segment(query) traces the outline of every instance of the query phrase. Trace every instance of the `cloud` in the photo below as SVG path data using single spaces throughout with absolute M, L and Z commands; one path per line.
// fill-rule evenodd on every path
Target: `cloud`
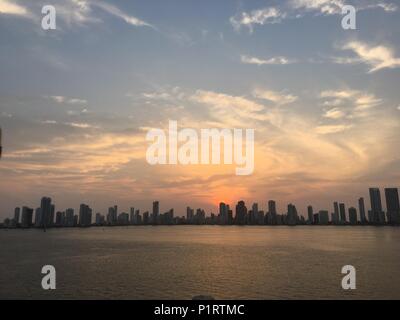
M 337 14 L 342 12 L 342 8 L 345 4 L 345 2 L 341 0 L 293 0 L 288 4 L 294 9 L 302 9 L 310 11 L 318 11 L 323 14 L 328 15 Z
M 319 134 L 324 135 L 338 133 L 342 132 L 351 128 L 353 126 L 351 125 L 347 125 L 342 124 L 338 125 L 322 125 L 315 128 L 316 133 Z
M 274 125 L 279 121 L 272 112 L 265 111 L 264 105 L 247 98 L 239 96 L 228 95 L 228 94 L 202 90 L 197 90 L 190 98 L 191 101 L 203 104 L 209 107 L 208 112 L 209 122 L 212 122 L 220 127 L 243 127 L 243 122 L 248 126 L 254 126 L 259 122 L 266 122 Z
M 20 16 L 28 16 L 29 14 L 29 12 L 27 8 L 18 4 L 12 2 L 8 0 L 0 0 L 0 14 L 4 14 Z
M 95 9 L 98 9 L 108 14 L 121 19 L 130 25 L 137 27 L 150 27 L 156 29 L 151 24 L 130 14 L 127 13 L 115 6 L 100 0 L 53 0 L 52 4 L 56 9 L 58 21 L 62 21 L 66 26 L 70 28 L 73 26 L 84 26 L 91 23 L 98 23 L 103 22 L 101 18 L 96 15 Z M 10 1 L 11 0 L 0 0 L 0 14 L 11 14 L 26 17 L 32 17 L 34 22 L 41 18 L 41 6 L 47 4 L 40 1 L 32 1 L 25 7 Z M 57 25 L 57 28 L 62 29 L 62 26 Z
M 59 123 L 55 120 L 46 120 L 41 122 L 44 124 L 55 124 Z
M 198 102 L 215 105 L 219 108 L 229 108 L 236 107 L 245 110 L 257 112 L 263 110 L 264 106 L 255 102 L 250 100 L 243 97 L 234 96 L 226 94 L 209 91 L 201 90 L 197 90 L 195 94 L 192 97 L 192 99 Z
M 45 98 L 50 99 L 57 103 L 62 104 L 78 105 L 82 105 L 87 104 L 87 100 L 83 99 L 74 98 L 70 98 L 63 96 L 59 96 L 55 95 L 57 96 L 44 96 Z
M 356 90 L 328 90 L 326 91 L 321 92 L 320 97 L 325 98 L 343 98 L 348 99 L 353 97 L 360 93 Z
M 68 125 L 72 127 L 83 129 L 98 128 L 98 127 L 91 125 L 87 123 L 80 123 L 72 122 L 70 123 L 66 123 L 64 124 Z
M 293 95 L 282 92 L 273 91 L 271 90 L 255 89 L 253 92 L 253 96 L 257 98 L 267 100 L 276 103 L 277 105 L 281 105 L 288 104 L 295 102 L 298 98 L 298 97 Z
M 141 27 L 145 26 L 153 28 L 155 27 L 145 21 L 138 18 L 134 16 L 128 14 L 124 12 L 118 8 L 110 4 L 104 2 L 98 1 L 96 1 L 91 3 L 91 4 L 100 8 L 110 14 L 122 19 L 127 23 L 134 26 Z
M 272 57 L 267 59 L 263 59 L 255 57 L 253 57 L 245 55 L 241 55 L 241 62 L 246 64 L 265 65 L 284 65 L 294 63 L 294 60 L 290 60 L 287 58 L 282 56 Z
M 374 4 L 367 6 L 370 8 L 382 8 L 384 11 L 389 12 L 394 12 L 398 10 L 398 6 L 394 4 L 390 3 L 391 4 L 383 3 L 376 3 L 378 4 Z
M 320 95 L 321 98 L 336 98 L 332 101 L 329 100 L 324 102 L 324 105 L 329 106 L 337 106 L 342 105 L 345 103 L 349 104 L 353 108 L 353 112 L 358 111 L 369 109 L 377 106 L 383 103 L 382 99 L 378 98 L 373 94 L 356 90 L 344 89 L 346 90 L 329 90 L 321 92 Z M 332 113 L 338 115 L 338 112 Z
M 382 102 L 382 100 L 376 97 L 372 94 L 361 94 L 356 98 L 355 102 L 356 106 L 356 110 L 362 110 L 367 109 L 380 105 Z
M 326 118 L 333 119 L 340 119 L 344 117 L 345 117 L 346 114 L 340 109 L 338 108 L 332 108 L 334 109 L 327 110 L 323 116 Z
M 286 13 L 280 11 L 280 9 L 274 7 L 264 8 L 265 9 L 254 10 L 249 13 L 245 12 L 240 13 L 230 18 L 230 21 L 235 30 L 240 30 L 242 26 L 249 28 L 250 32 L 253 32 L 254 25 L 274 24 L 279 22 L 286 17 Z
M 369 74 L 382 69 L 389 68 L 396 68 L 400 67 L 400 58 L 395 57 L 393 49 L 382 45 L 376 46 L 371 46 L 367 44 L 357 41 L 352 41 L 343 46 L 341 50 L 351 50 L 357 55 L 358 59 L 353 62 L 361 62 L 366 64 L 370 66 Z
M 4 112 L 4 111 L 0 113 L 0 117 L 8 118 L 12 118 L 12 114 L 10 114 L 6 112 Z

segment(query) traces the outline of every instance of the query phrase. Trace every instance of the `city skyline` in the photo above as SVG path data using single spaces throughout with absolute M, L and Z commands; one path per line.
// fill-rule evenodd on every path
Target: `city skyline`
M 2 156 L 0 162 L 0 221 L 13 209 L 14 204 L 25 202 L 33 204 L 44 194 L 58 200 L 56 204 L 66 208 L 72 203 L 96 203 L 96 210 L 105 212 L 111 200 L 127 208 L 133 198 L 141 208 L 152 199 L 157 199 L 166 206 L 184 212 L 187 202 L 211 212 L 220 202 L 233 203 L 242 198 L 251 202 L 267 196 L 277 201 L 279 210 L 286 210 L 282 204 L 292 202 L 305 209 L 310 198 L 316 207 L 327 208 L 333 198 L 357 206 L 353 193 L 369 198 L 364 186 L 396 186 L 400 180 L 400 94 L 398 88 L 400 64 L 400 43 L 397 31 L 400 27 L 400 7 L 392 0 L 315 1 L 311 0 L 194 1 L 52 0 L 57 13 L 57 29 L 44 31 L 41 25 L 43 0 L 0 0 L 0 125 L 2 132 Z M 235 177 L 233 165 L 150 165 L 146 160 L 146 132 L 151 128 L 167 130 L 169 120 L 177 121 L 180 129 L 225 128 L 254 129 L 254 173 L 244 177 Z M 357 10 L 357 30 L 345 30 L 342 26 L 342 6 L 351 3 Z
M 152 205 L 152 211 L 141 211 L 137 208 L 131 206 L 128 213 L 122 210 L 119 214 L 118 205 L 110 206 L 106 215 L 98 212 L 94 215 L 93 209 L 88 204 L 80 204 L 79 211 L 76 215 L 73 208 L 69 208 L 64 211 L 56 211 L 55 203 L 48 197 L 42 197 L 40 207 L 35 209 L 24 206 L 15 208 L 13 217 L 5 219 L 2 226 L 6 228 L 27 228 L 34 227 L 38 228 L 65 227 L 113 226 L 136 225 L 170 225 L 191 224 L 200 225 L 204 224 L 219 225 L 332 225 L 400 225 L 400 206 L 398 188 L 385 188 L 383 201 L 379 188 L 369 188 L 370 210 L 366 210 L 364 197 L 358 198 L 358 208 L 352 206 L 346 207 L 345 203 L 337 201 L 333 202 L 333 211 L 321 209 L 316 211 L 312 205 L 307 206 L 307 214 L 303 215 L 292 203 L 288 204 L 286 212 L 278 212 L 275 200 L 268 200 L 265 211 L 261 210 L 262 206 L 255 202 L 248 208 L 243 200 L 238 201 L 233 211 L 229 204 L 221 202 L 217 213 L 210 212 L 208 215 L 202 207 L 195 209 L 187 206 L 185 216 L 180 213 L 174 216 L 174 207 L 163 213 L 160 212 L 160 202 L 156 200 Z M 386 203 L 386 213 L 384 209 L 382 202 Z

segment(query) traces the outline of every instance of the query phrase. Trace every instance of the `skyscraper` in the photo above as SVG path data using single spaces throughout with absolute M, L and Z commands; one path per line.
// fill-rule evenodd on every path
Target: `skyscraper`
M 43 221 L 42 210 L 41 208 L 37 208 L 35 211 L 35 227 L 42 227 L 43 225 Z
M 298 216 L 296 206 L 292 204 L 290 204 L 288 205 L 287 220 L 287 224 L 290 225 L 296 225 L 298 220 Z
M 152 215 L 153 223 L 157 224 L 159 221 L 158 222 L 159 210 L 159 201 L 154 201 L 153 204 L 153 208 Z
M 349 221 L 351 225 L 356 225 L 357 223 L 357 212 L 356 208 L 352 207 L 350 208 L 349 209 Z
M 320 212 L 319 210 L 319 224 L 324 225 L 328 225 L 329 223 L 329 212 L 325 210 L 321 210 Z
M 220 224 L 224 224 L 223 225 L 227 224 L 228 218 L 228 208 L 226 204 L 222 202 L 219 205 L 219 214 Z
M 245 205 L 244 201 L 239 201 L 237 205 L 236 206 L 235 219 L 236 223 L 240 225 L 244 225 L 246 223 L 247 209 Z
M 194 209 L 193 209 L 189 207 L 187 207 L 187 208 L 186 212 L 187 210 L 186 217 L 187 223 L 193 223 L 194 215 Z
M 41 208 L 40 206 L 41 212 L 41 223 L 40 227 L 48 227 L 52 226 L 53 222 L 52 221 L 52 215 L 54 218 L 54 206 L 52 206 L 51 199 L 52 198 L 47 197 L 43 197 L 41 200 Z M 53 215 L 52 213 L 53 211 Z
M 313 224 L 314 220 L 313 222 L 314 218 L 313 220 L 314 216 L 313 218 L 314 212 L 313 213 L 313 208 L 311 205 L 307 207 L 308 215 L 308 222 L 309 224 Z
M 385 223 L 385 219 L 382 207 L 381 197 L 379 188 L 370 188 L 369 190 L 371 206 L 371 209 L 373 221 L 371 221 L 375 224 L 383 224 Z
M 338 221 L 340 216 L 339 211 L 339 206 L 338 202 L 334 202 L 334 214 L 335 216 L 336 214 Z
M 340 215 L 340 223 L 345 224 L 347 222 L 346 215 L 345 205 L 344 203 L 340 203 L 339 205 Z
M 130 221 L 129 221 L 131 225 L 137 224 L 134 222 L 136 221 L 135 216 L 135 209 L 136 208 L 132 207 L 130 209 Z
M 20 208 L 18 207 L 16 207 L 14 211 L 14 220 L 16 225 L 18 225 L 20 217 Z
M 252 206 L 252 214 L 250 218 L 250 223 L 253 224 L 258 224 L 258 203 L 254 203 Z
M 24 206 L 22 209 L 21 226 L 23 228 L 27 228 L 31 227 L 32 223 L 33 213 L 33 209 L 29 208 Z
M 385 190 L 385 194 L 387 210 L 387 214 L 388 222 L 392 224 L 399 224 L 400 222 L 400 205 L 399 200 L 398 189 L 396 188 L 386 188 Z
M 92 210 L 89 206 L 85 204 L 81 204 L 80 206 L 79 217 L 79 225 L 82 227 L 88 227 L 91 225 L 92 221 Z
M 74 225 L 74 209 L 70 208 L 66 210 L 66 226 L 71 227 L 75 226 Z
M 363 224 L 365 224 L 367 221 L 366 217 L 365 208 L 364 198 L 359 198 L 358 202 L 359 204 L 360 221 Z
M 269 223 L 273 225 L 276 225 L 277 223 L 277 217 L 276 202 L 274 200 L 270 200 L 269 202 L 268 200 L 268 212 L 270 219 Z

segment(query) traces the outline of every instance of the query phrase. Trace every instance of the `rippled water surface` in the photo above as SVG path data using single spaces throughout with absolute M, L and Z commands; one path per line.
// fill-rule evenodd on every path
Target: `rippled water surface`
M 77 229 L 52 229 L 45 233 L 39 230 L 0 230 L 0 298 L 73 299 L 187 299 L 200 294 L 211 295 L 218 299 L 347 299 L 351 298 L 384 299 L 400 299 L 400 228 L 382 227 L 279 227 L 161 226 L 125 227 Z M 350 292 L 341 289 L 341 267 L 348 264 L 355 266 L 357 270 L 357 289 Z M 41 288 L 41 267 L 48 264 L 54 265 L 57 271 L 57 290 L 45 291 Z

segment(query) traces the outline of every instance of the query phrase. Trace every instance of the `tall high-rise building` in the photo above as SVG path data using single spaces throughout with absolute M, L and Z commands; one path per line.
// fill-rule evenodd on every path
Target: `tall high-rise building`
M 23 228 L 28 228 L 32 226 L 33 213 L 33 209 L 29 208 L 25 206 L 22 209 L 21 226 Z
M 346 215 L 345 205 L 344 203 L 340 203 L 339 205 L 340 217 L 340 223 L 345 224 L 347 222 Z
M 363 225 L 364 224 L 367 222 L 366 215 L 365 207 L 364 198 L 360 197 L 358 201 L 359 207 L 360 221 Z
M 334 214 L 337 215 L 338 219 L 340 217 L 339 206 L 338 202 L 334 202 Z
M 258 203 L 253 203 L 252 208 L 252 213 L 250 217 L 250 224 L 258 224 Z
M 307 207 L 308 217 L 308 222 L 309 224 L 313 224 L 314 220 L 313 222 L 314 218 L 313 220 L 314 216 L 313 208 L 311 205 Z
M 88 227 L 91 225 L 92 221 L 92 210 L 89 206 L 85 204 L 81 204 L 80 206 L 79 215 L 79 225 L 82 227 Z
M 328 225 L 329 223 L 329 212 L 325 210 L 320 210 L 319 213 L 319 224 L 322 225 Z
M 379 188 L 370 188 L 369 190 L 371 206 L 371 209 L 373 221 L 371 221 L 375 224 L 383 224 L 385 223 L 385 219 L 384 214 L 382 207 L 381 196 Z
M 67 227 L 73 227 L 74 225 L 74 209 L 70 208 L 69 207 L 66 211 L 66 223 L 65 223 Z
M 43 225 L 43 219 L 42 210 L 41 208 L 37 208 L 35 211 L 35 227 L 42 227 Z
M 63 221 L 63 212 L 58 211 L 56 214 L 56 220 L 55 225 L 59 227 L 62 226 L 63 222 L 62 219 Z
M 399 200 L 398 189 L 396 188 L 386 188 L 385 190 L 385 194 L 387 210 L 387 214 L 388 222 L 392 224 L 400 224 L 400 205 Z
M 43 197 L 41 200 L 41 223 L 40 227 L 50 227 L 53 225 L 54 217 L 54 207 L 51 202 L 51 198 L 47 197 Z
M 219 205 L 219 222 L 224 225 L 228 223 L 228 207 L 225 203 L 221 202 Z
M 296 225 L 298 221 L 298 217 L 297 210 L 295 206 L 296 205 L 290 204 L 288 205 L 287 220 L 287 224 L 290 225 Z
M 137 224 L 135 222 L 135 209 L 136 208 L 132 207 L 130 209 L 130 218 L 129 220 L 131 221 L 129 221 L 131 225 Z
M 240 225 L 244 225 L 246 223 L 247 209 L 244 201 L 239 201 L 237 205 L 236 206 L 235 219 L 236 223 Z
M 109 207 L 107 217 L 107 223 L 110 225 L 116 225 L 118 221 L 118 206 L 116 205 L 113 207 Z
M 356 225 L 357 223 L 357 212 L 356 208 L 352 207 L 350 208 L 349 209 L 349 221 L 351 225 Z
M 269 223 L 273 225 L 276 225 L 278 223 L 277 218 L 276 202 L 273 200 L 269 200 L 268 203 L 268 214 L 270 219 Z
M 186 214 L 186 219 L 187 223 L 191 224 L 192 222 L 193 224 L 194 216 L 194 209 L 190 208 L 192 207 L 187 207 Z
M 14 211 L 14 220 L 16 225 L 18 225 L 20 217 L 20 208 L 18 207 L 16 207 Z
M 158 222 L 159 217 L 158 219 L 159 213 L 159 201 L 154 201 L 153 204 L 153 208 L 152 215 L 153 223 L 157 224 L 159 221 Z

